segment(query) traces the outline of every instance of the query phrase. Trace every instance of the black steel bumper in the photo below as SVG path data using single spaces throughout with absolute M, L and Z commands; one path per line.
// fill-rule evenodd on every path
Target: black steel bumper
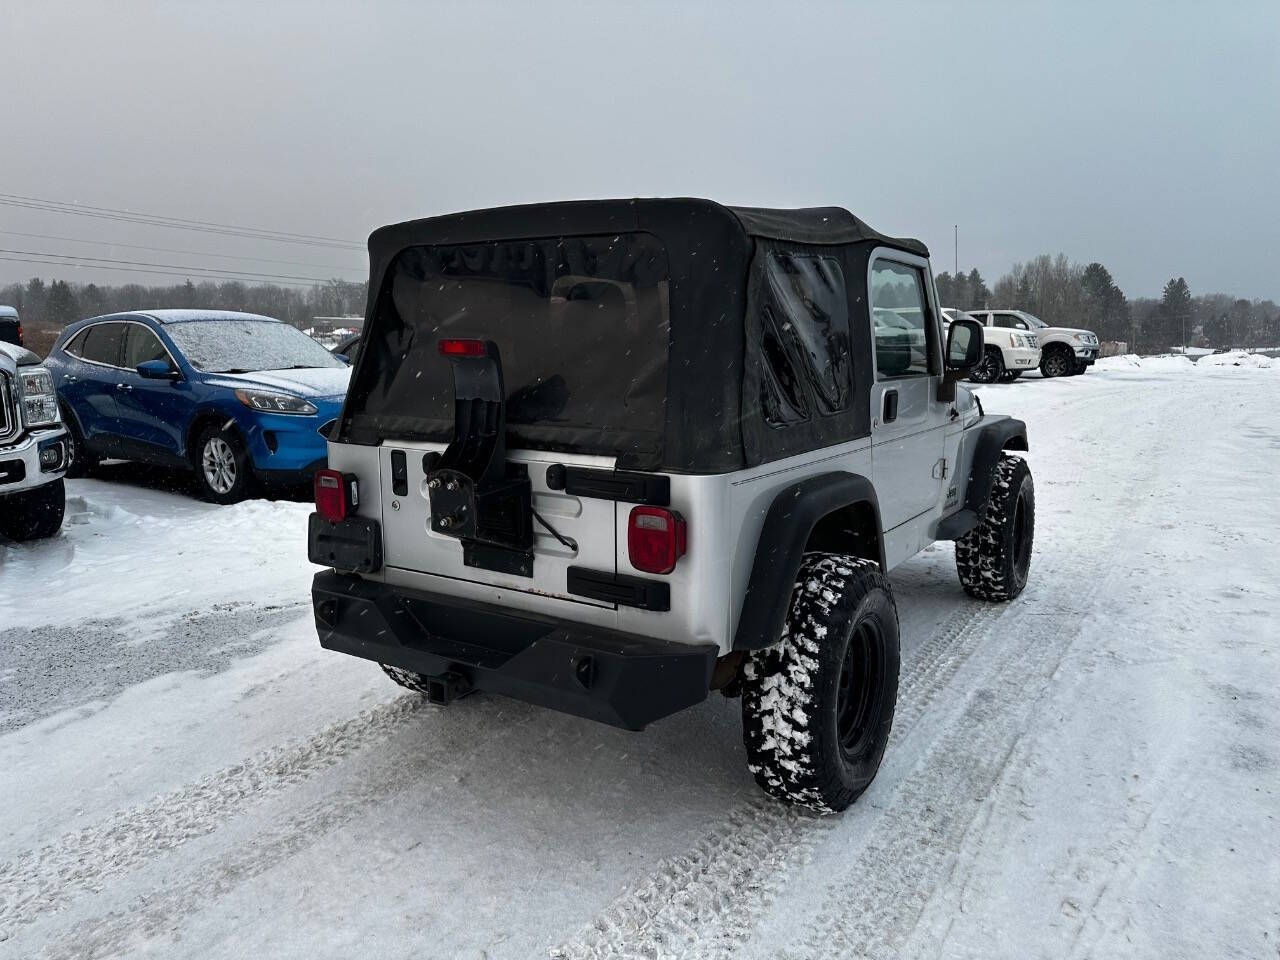
M 313 610 L 322 647 L 431 676 L 461 678 L 467 686 L 632 730 L 705 700 L 718 651 L 714 645 L 694 646 L 575 624 L 440 595 L 395 588 L 328 570 L 317 574 L 313 582 Z

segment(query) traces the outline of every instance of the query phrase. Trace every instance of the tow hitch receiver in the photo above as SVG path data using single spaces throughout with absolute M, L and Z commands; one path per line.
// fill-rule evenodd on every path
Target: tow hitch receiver
M 424 458 L 432 531 L 461 540 L 465 565 L 528 577 L 533 576 L 532 492 L 526 466 L 506 461 L 505 393 L 498 345 L 488 340 L 441 339 L 439 351 L 452 362 L 455 398 L 454 437 L 442 455 Z

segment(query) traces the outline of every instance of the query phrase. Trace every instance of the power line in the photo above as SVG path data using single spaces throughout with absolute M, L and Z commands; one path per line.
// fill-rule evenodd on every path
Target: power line
M 124 211 L 21 197 L 16 195 L 0 194 L 0 205 L 49 213 L 57 213 L 180 230 L 308 246 L 349 249 L 363 249 L 363 243 L 255 228 L 244 227 L 144 214 L 134 214 Z
M 0 230 L 0 234 L 29 238 L 134 249 L 191 256 L 218 258 L 260 263 L 272 263 L 326 270 L 362 270 L 358 267 L 349 267 L 268 258 L 221 254 L 204 251 L 194 251 L 125 243 L 109 240 L 95 240 L 4 230 Z
M 0 261 L 18 262 L 94 269 L 110 272 L 120 272 L 191 278 L 190 272 L 134 268 L 125 266 L 113 266 L 61 261 L 57 260 L 0 255 Z M 269 281 L 254 281 L 250 278 L 240 276 L 205 275 L 195 277 L 202 280 L 218 280 L 248 283 Z M 316 282 L 323 283 L 328 281 L 303 282 L 276 278 L 269 282 L 280 285 L 306 287 L 314 286 Z
M 145 262 L 75 255 L 66 255 L 54 252 L 42 251 L 34 251 L 0 248 L 0 253 L 77 261 L 94 261 L 106 264 L 119 264 L 123 265 L 157 267 L 202 273 L 217 272 L 227 274 L 240 274 L 246 277 L 308 281 L 318 283 L 330 282 L 323 278 L 245 271 L 229 269 L 208 268 L 177 264 Z M 85 262 L 79 265 L 91 266 L 94 264 Z
M 6 200 L 48 205 L 80 211 L 85 210 L 180 223 L 188 225 L 250 231 L 256 233 L 268 234 L 295 239 L 334 243 L 362 247 L 358 241 L 272 230 L 268 228 L 248 227 L 163 215 L 147 214 L 139 212 L 72 202 L 67 202 L 0 193 L 0 197 Z

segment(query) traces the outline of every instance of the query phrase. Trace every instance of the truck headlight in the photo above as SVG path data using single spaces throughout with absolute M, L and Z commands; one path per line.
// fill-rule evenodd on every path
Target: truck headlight
M 23 420 L 27 428 L 57 425 L 62 421 L 52 377 L 49 371 L 42 367 L 25 367 L 18 370 L 18 391 L 21 402 Z
M 291 395 L 257 390 L 239 389 L 234 392 L 240 402 L 254 410 L 271 413 L 293 415 L 314 415 L 317 411 L 316 406 L 304 399 Z

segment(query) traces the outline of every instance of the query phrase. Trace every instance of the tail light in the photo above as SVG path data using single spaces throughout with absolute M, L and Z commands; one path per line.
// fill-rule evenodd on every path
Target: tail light
M 477 339 L 464 339 L 447 338 L 439 340 L 439 352 L 443 355 L 449 357 L 482 357 L 486 355 L 486 346 L 485 341 Z
M 357 479 L 354 474 L 346 474 L 330 469 L 324 469 L 316 472 L 314 479 L 314 492 L 317 511 L 324 519 L 334 522 L 341 521 L 353 513 L 358 504 L 358 490 Z
M 631 565 L 641 571 L 656 574 L 668 574 L 673 570 L 679 558 L 685 554 L 687 545 L 687 534 L 685 521 L 677 512 L 658 507 L 638 506 L 631 510 L 628 527 L 628 551 Z

